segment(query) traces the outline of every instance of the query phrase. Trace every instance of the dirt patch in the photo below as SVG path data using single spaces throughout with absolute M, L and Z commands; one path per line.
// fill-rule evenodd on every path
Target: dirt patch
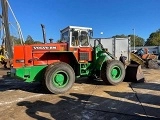
M 21 120 L 23 117 L 23 120 L 35 120 L 40 119 L 51 120 L 55 119 L 62 120 L 68 120 L 73 119 L 78 120 L 85 119 L 83 120 L 94 119 L 99 119 L 104 120 L 102 119 L 113 120 L 129 120 L 127 119 L 142 120 L 140 119 L 147 120 L 160 118 L 159 112 L 160 112 L 159 102 L 160 100 L 160 70 L 150 69 L 143 69 L 144 75 L 145 75 L 146 83 L 130 83 L 124 82 L 116 86 L 108 86 L 104 85 L 102 81 L 96 81 L 88 82 L 87 79 L 82 79 L 78 82 L 76 82 L 71 90 L 64 94 L 58 95 L 44 93 L 43 89 L 39 83 L 33 83 L 29 84 L 19 80 L 7 78 L 8 77 L 2 77 L 0 80 L 0 97 L 1 95 L 0 104 L 0 119 L 5 120 Z M 6 76 L 8 71 L 9 70 L 0 69 L 0 76 Z

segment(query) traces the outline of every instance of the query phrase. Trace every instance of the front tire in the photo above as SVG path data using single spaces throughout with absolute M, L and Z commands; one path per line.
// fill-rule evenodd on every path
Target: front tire
M 121 62 L 117 60 L 108 60 L 102 65 L 101 74 L 101 79 L 106 83 L 104 84 L 112 85 L 116 85 L 120 83 L 124 80 L 125 74 L 125 67 L 122 62 Z
M 75 81 L 75 75 L 74 71 L 70 65 L 66 63 L 62 62 L 60 62 L 52 66 L 46 71 L 48 73 L 45 73 L 45 86 L 48 90 L 48 91 L 52 93 L 59 94 L 67 92 L 73 85 Z
M 147 65 L 148 63 L 147 67 L 151 69 L 158 69 L 159 67 L 158 63 L 156 62 L 158 61 L 151 60 L 151 59 L 147 61 Z

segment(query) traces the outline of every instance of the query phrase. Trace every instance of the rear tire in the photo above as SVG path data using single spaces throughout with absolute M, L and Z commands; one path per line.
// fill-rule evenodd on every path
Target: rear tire
M 125 67 L 122 62 L 121 62 L 117 60 L 109 60 L 103 63 L 105 64 L 102 65 L 101 74 L 101 79 L 106 83 L 104 84 L 112 85 L 116 85 L 120 83 L 124 80 L 125 74 Z
M 75 75 L 74 71 L 70 65 L 66 63 L 62 62 L 59 62 L 52 66 L 48 69 L 46 70 L 45 77 L 45 86 L 48 90 L 49 92 L 57 94 L 64 93 L 68 91 L 73 85 L 75 81 Z
M 158 69 L 159 67 L 159 66 L 157 62 L 158 61 L 151 60 L 149 60 L 147 61 L 148 65 L 147 67 L 151 69 Z

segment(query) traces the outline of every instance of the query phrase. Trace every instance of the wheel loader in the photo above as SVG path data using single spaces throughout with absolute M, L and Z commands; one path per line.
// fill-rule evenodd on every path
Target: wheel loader
M 60 42 L 56 43 L 46 43 L 45 30 L 43 25 L 42 25 L 44 44 L 23 45 L 19 46 L 14 46 L 13 68 L 11 68 L 10 74 L 12 77 L 16 77 L 22 79 L 26 82 L 32 83 L 33 82 L 41 82 L 43 85 L 49 92 L 57 94 L 63 93 L 71 89 L 75 82 L 76 78 L 83 77 L 89 77 L 95 76 L 103 80 L 105 84 L 112 85 L 116 85 L 120 83 L 124 80 L 127 73 L 126 69 L 122 62 L 116 59 L 109 53 L 104 49 L 99 39 L 94 40 L 94 46 L 90 46 L 90 39 L 93 35 L 93 31 L 92 28 L 86 27 L 73 26 L 69 26 L 59 32 L 61 32 L 61 38 Z M 130 65 L 129 68 L 135 69 L 135 73 L 128 73 L 133 75 L 127 75 L 126 79 L 131 80 L 130 76 L 134 76 L 131 78 L 137 79 L 137 74 L 142 74 L 137 72 L 140 67 L 138 66 L 134 66 Z M 140 79 L 143 77 L 139 78 Z
M 159 67 L 157 60 L 157 56 L 148 52 L 148 48 L 144 48 L 144 49 L 141 48 L 139 49 L 135 52 L 133 52 L 130 54 L 131 58 L 131 62 L 134 63 L 140 64 L 142 66 L 148 68 L 154 69 L 158 69 Z

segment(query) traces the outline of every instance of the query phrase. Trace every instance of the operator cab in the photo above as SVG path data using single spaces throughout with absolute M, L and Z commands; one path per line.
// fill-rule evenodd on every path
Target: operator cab
M 62 42 L 66 42 L 68 43 L 70 47 L 90 47 L 90 43 L 89 39 L 93 36 L 93 33 L 92 28 L 86 27 L 70 26 L 68 26 L 68 27 L 62 30 L 61 31 L 61 40 Z

